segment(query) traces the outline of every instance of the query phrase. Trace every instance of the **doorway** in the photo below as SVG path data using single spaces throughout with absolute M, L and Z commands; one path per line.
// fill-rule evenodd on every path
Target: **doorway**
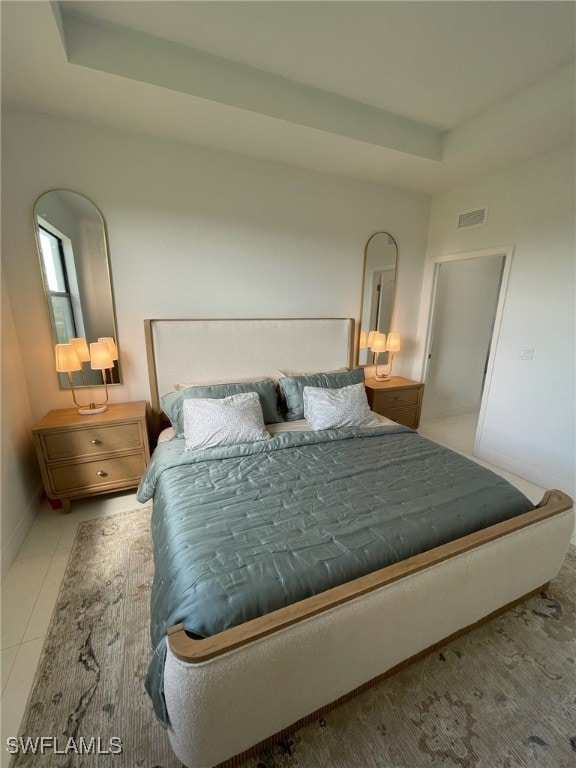
M 436 259 L 433 264 L 431 284 L 429 318 L 424 377 L 426 383 L 422 415 L 425 431 L 443 435 L 442 441 L 468 453 L 473 453 L 480 436 L 482 417 L 486 401 L 487 389 L 495 347 L 511 254 L 503 250 L 464 254 Z
M 369 328 L 378 330 L 379 332 L 387 334 L 390 330 L 390 324 L 393 308 L 395 285 L 395 267 L 389 267 L 374 272 L 372 279 L 371 307 Z

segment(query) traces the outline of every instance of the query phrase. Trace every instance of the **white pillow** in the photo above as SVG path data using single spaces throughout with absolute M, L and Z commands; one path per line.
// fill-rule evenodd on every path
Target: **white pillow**
M 270 435 L 265 428 L 263 414 L 258 393 L 248 392 L 217 399 L 207 398 L 188 399 L 183 402 L 185 450 L 189 451 L 212 447 L 259 441 L 269 439 Z
M 339 388 L 325 388 L 305 386 L 303 392 L 304 416 L 314 431 L 343 427 L 368 427 L 377 426 L 381 424 L 370 410 L 363 382 Z

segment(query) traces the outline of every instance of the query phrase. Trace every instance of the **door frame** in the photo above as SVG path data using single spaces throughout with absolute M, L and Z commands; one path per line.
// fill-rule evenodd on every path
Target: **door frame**
M 427 263 L 423 280 L 422 303 L 420 315 L 421 320 L 418 337 L 424 339 L 420 364 L 420 380 L 426 382 L 429 369 L 429 357 L 431 350 L 434 327 L 439 268 L 442 263 L 498 256 L 503 256 L 502 274 L 498 297 L 482 395 L 477 429 L 475 439 L 474 452 L 475 454 L 480 444 L 487 404 L 489 400 L 494 368 L 494 363 L 497 350 L 512 263 L 514 245 L 501 246 L 432 257 Z

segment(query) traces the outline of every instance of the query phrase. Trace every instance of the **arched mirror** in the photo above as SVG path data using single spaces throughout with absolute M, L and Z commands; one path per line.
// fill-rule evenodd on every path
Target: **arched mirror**
M 365 247 L 361 317 L 361 331 L 368 337 L 370 331 L 377 331 L 384 334 L 390 333 L 394 303 L 398 250 L 396 240 L 387 232 L 381 231 L 373 234 L 368 240 Z M 372 365 L 374 354 L 368 349 L 359 349 L 359 365 Z M 386 361 L 380 356 L 381 363 Z
M 54 344 L 65 344 L 74 338 L 85 338 L 88 344 L 103 339 L 117 339 L 105 225 L 103 217 L 94 204 L 80 194 L 65 190 L 53 190 L 42 195 L 35 204 L 33 216 L 44 288 Z M 92 386 L 102 384 L 102 372 L 83 365 L 78 380 L 74 381 L 74 386 Z M 120 383 L 119 361 L 114 359 L 114 367 L 107 371 L 108 383 Z M 70 388 L 69 377 L 64 373 L 59 373 L 61 388 Z

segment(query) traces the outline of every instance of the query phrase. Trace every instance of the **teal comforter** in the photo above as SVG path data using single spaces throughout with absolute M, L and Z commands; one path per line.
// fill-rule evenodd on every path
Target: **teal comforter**
M 532 509 L 532 503 L 504 479 L 457 453 L 437 445 L 405 427 L 397 425 L 378 428 L 279 433 L 267 441 L 185 453 L 183 438 L 159 445 L 137 491 L 141 503 L 153 498 L 152 534 L 156 567 L 151 602 L 151 638 L 154 651 L 146 683 L 160 722 L 167 723 L 162 687 L 167 628 L 181 622 L 191 635 L 208 636 L 416 554 Z

